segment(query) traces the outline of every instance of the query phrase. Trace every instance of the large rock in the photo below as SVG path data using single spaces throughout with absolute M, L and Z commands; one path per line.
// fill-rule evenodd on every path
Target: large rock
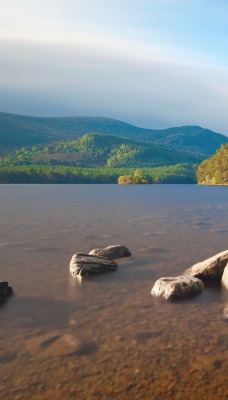
M 172 300 L 175 299 L 179 299 L 195 295 L 202 292 L 204 288 L 204 284 L 200 279 L 189 276 L 179 276 L 175 277 L 163 277 L 157 280 L 154 285 L 152 289 L 151 294 L 154 296 Z
M 228 304 L 227 304 L 224 309 L 223 314 L 224 319 L 228 321 Z
M 82 253 L 76 253 L 72 258 L 70 264 L 70 271 L 73 276 L 84 276 L 92 274 L 93 275 L 101 273 L 108 271 L 113 271 L 117 270 L 118 266 L 115 262 L 107 259 L 108 258 L 97 256 L 84 254 Z
M 13 292 L 12 286 L 11 288 L 8 283 L 8 282 L 0 282 L 0 302 L 2 302 L 6 300 L 8 296 L 9 297 Z
M 92 255 L 96 255 L 104 257 L 109 259 L 110 260 L 114 260 L 120 258 L 132 256 L 129 250 L 124 246 L 120 245 L 113 245 L 105 248 L 95 249 L 94 249 L 88 254 Z
M 206 260 L 201 262 L 194 265 L 185 272 L 185 274 L 195 277 L 199 278 L 204 281 L 220 281 L 222 277 L 224 269 L 228 261 L 228 250 L 226 250 Z
M 224 270 L 222 277 L 222 284 L 228 291 L 228 264 L 227 264 Z

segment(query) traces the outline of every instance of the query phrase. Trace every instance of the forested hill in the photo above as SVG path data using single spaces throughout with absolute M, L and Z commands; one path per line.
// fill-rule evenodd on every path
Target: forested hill
M 198 183 L 202 184 L 215 185 L 228 185 L 228 144 L 223 144 L 214 156 L 206 160 L 204 160 L 198 168 L 197 175 Z
M 203 160 L 196 155 L 172 150 L 158 144 L 141 142 L 113 136 L 97 134 L 87 134 L 79 138 L 72 140 L 54 142 L 49 144 L 39 145 L 28 147 L 23 147 L 3 155 L 0 159 L 0 167 L 18 166 L 27 165 L 59 165 L 89 168 L 106 167 L 116 168 L 123 167 L 154 167 L 166 165 L 174 165 L 180 163 L 198 163 Z
M 8 149 L 13 147 L 30 146 L 38 144 L 47 143 L 69 139 L 75 139 L 87 133 L 100 133 L 113 136 L 147 142 L 161 144 L 172 149 L 192 153 L 193 157 L 196 156 L 201 159 L 207 158 L 211 155 L 224 143 L 228 142 L 228 137 L 197 126 L 188 126 L 172 128 L 161 130 L 144 129 L 131 125 L 127 123 L 108 118 L 90 117 L 73 117 L 51 118 L 30 117 L 5 113 L 0 113 L 0 149 Z

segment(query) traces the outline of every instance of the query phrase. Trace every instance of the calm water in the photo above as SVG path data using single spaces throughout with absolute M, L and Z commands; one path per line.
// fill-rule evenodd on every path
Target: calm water
M 224 187 L 200 187 L 193 185 L 155 185 L 141 186 L 89 185 L 0 185 L 0 280 L 8 280 L 16 293 L 0 310 L 0 400 L 34 400 L 145 399 L 200 399 L 204 400 L 228 399 L 228 324 L 223 321 L 222 314 L 224 306 L 228 301 L 228 290 L 210 287 L 201 295 L 183 302 L 169 303 L 155 299 L 149 294 L 156 279 L 162 276 L 177 276 L 193 264 L 228 248 L 228 189 Z M 93 248 L 106 246 L 111 244 L 125 244 L 132 252 L 132 257 L 121 261 L 117 272 L 95 277 L 80 284 L 69 275 L 69 262 L 74 252 L 88 252 Z

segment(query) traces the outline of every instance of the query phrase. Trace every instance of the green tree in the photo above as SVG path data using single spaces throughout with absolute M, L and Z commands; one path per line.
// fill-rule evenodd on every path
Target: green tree
M 202 184 L 217 185 L 228 185 L 228 144 L 223 144 L 219 150 L 217 150 L 216 154 L 210 158 L 202 162 L 199 166 L 197 172 L 197 177 L 198 183 Z

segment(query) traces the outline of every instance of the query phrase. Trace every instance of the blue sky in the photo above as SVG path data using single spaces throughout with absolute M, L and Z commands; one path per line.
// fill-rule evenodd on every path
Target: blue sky
M 160 128 L 184 125 L 200 125 L 228 135 L 228 54 L 227 50 L 228 28 L 228 2 L 223 0 L 101 0 L 0 0 L 1 11 L 0 16 L 0 111 L 31 115 L 48 116 L 85 115 L 110 117 L 126 121 L 143 127 Z

